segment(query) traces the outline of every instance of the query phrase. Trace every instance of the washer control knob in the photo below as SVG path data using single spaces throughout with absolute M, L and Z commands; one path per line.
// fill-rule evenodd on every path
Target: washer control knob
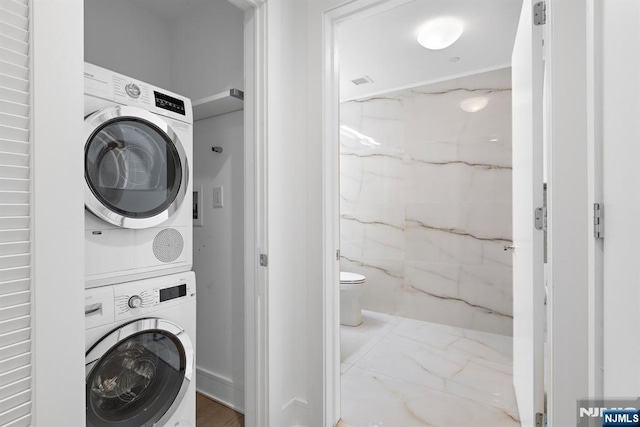
M 128 299 L 128 306 L 133 309 L 138 308 L 140 307 L 142 303 L 142 299 L 140 296 L 136 295 L 133 296 Z

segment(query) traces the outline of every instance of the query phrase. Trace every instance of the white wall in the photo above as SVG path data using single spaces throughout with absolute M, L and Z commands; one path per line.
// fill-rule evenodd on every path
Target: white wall
M 589 203 L 588 178 L 587 112 L 586 47 L 586 4 L 581 1 L 550 2 L 548 28 L 547 58 L 550 62 L 548 77 L 551 94 L 548 103 L 550 113 L 549 176 L 548 200 L 549 214 L 549 255 L 550 269 L 549 302 L 550 310 L 549 328 L 551 384 L 548 391 L 549 425 L 554 426 L 576 425 L 576 401 L 588 395 L 588 366 L 588 272 L 589 264 L 588 245 L 593 236 L 589 234 L 589 223 L 592 219 L 592 207 Z
M 306 94 L 307 98 L 306 112 L 307 132 L 307 158 L 297 160 L 307 162 L 307 195 L 306 208 L 309 226 L 307 231 L 308 263 L 306 269 L 308 292 L 307 300 L 308 322 L 307 330 L 308 348 L 308 357 L 306 363 L 308 374 L 307 381 L 309 385 L 307 395 L 309 409 L 308 413 L 309 425 L 316 426 L 331 426 L 338 420 L 325 418 L 324 403 L 331 404 L 332 390 L 327 390 L 327 383 L 325 379 L 327 372 L 324 363 L 325 350 L 324 335 L 326 325 L 331 323 L 324 319 L 328 315 L 324 310 L 323 302 L 325 295 L 323 288 L 325 284 L 325 269 L 323 258 L 325 253 L 330 252 L 338 248 L 324 248 L 325 235 L 322 228 L 324 207 L 324 187 L 323 142 L 324 138 L 323 107 L 324 90 L 323 83 L 323 71 L 329 72 L 323 68 L 324 42 L 323 28 L 324 12 L 344 2 L 340 0 L 308 0 L 308 9 L 306 17 L 299 17 L 305 24 L 307 33 L 301 33 L 298 37 L 306 37 L 306 44 L 296 54 L 306 56 L 308 70 Z
M 198 290 L 197 383 L 198 390 L 240 411 L 244 411 L 244 261 L 243 227 L 244 211 L 244 154 L 243 149 L 244 129 L 243 111 L 194 122 L 194 189 L 204 186 L 204 227 L 194 227 L 194 270 L 196 274 Z M 231 88 L 244 89 L 243 50 L 244 13 L 226 1 L 215 1 L 206 3 L 171 23 L 171 90 L 195 100 L 216 94 Z M 223 186 L 224 204 L 223 208 L 213 208 L 213 186 Z M 211 146 L 223 146 L 223 153 L 213 153 Z
M 171 89 L 175 92 L 195 100 L 216 94 L 231 88 L 244 89 L 243 60 L 243 33 L 244 15 L 242 11 L 224 0 L 216 0 L 204 4 L 171 24 L 172 29 L 170 46 L 171 58 Z
M 244 407 L 244 303 L 243 256 L 244 252 L 243 235 L 243 161 L 243 112 L 239 111 L 213 118 L 197 121 L 194 126 L 194 190 L 203 185 L 203 227 L 194 227 L 194 264 L 193 269 L 196 273 L 198 292 L 197 378 L 197 389 L 241 411 Z M 213 208 L 213 186 L 223 186 L 224 208 Z M 215 145 L 223 148 L 223 153 L 215 153 L 210 148 Z
M 268 192 L 269 196 L 268 217 L 268 249 L 269 257 L 268 282 L 270 322 L 269 326 L 270 418 L 269 426 L 307 425 L 303 420 L 307 394 L 307 375 L 314 367 L 307 364 L 307 324 L 306 295 L 311 279 L 307 265 L 307 246 L 310 231 L 308 225 L 307 151 L 308 147 L 305 109 L 306 101 L 305 85 L 306 77 L 304 21 L 305 3 L 298 0 L 268 0 L 268 46 L 267 73 L 269 77 L 268 88 Z
M 171 33 L 168 23 L 161 17 L 148 10 L 133 4 L 126 0 L 85 0 L 85 61 L 123 74 L 130 77 L 167 89 L 171 89 L 171 69 L 173 65 L 170 56 Z
M 33 7 L 33 109 L 32 113 L 33 133 L 33 203 L 32 207 L 34 316 L 33 333 L 33 414 L 32 425 L 45 427 L 62 426 L 83 426 L 85 421 L 84 390 L 84 280 L 83 243 L 84 239 L 83 116 L 83 66 L 82 57 L 83 5 L 81 0 L 33 0 Z
M 604 397 L 630 397 L 640 395 L 640 368 L 637 357 L 640 351 L 640 338 L 637 333 L 640 317 L 638 302 L 640 298 L 640 264 L 638 260 L 638 242 L 640 238 L 640 200 L 638 196 L 640 147 L 640 42 L 640 3 L 633 0 L 606 0 L 599 2 L 602 26 L 596 37 L 601 44 L 602 54 L 598 62 L 601 75 L 602 115 L 598 118 L 601 122 L 603 137 L 603 164 L 605 220 L 604 260 Z

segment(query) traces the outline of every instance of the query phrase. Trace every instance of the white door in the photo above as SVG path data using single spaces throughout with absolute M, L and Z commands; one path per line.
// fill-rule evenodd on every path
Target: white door
M 535 229 L 534 210 L 543 205 L 543 115 L 542 111 L 543 89 L 542 26 L 533 25 L 533 0 L 524 0 L 512 57 L 513 111 L 513 239 L 514 243 L 513 260 L 514 363 L 514 383 L 522 427 L 536 426 L 536 413 L 542 413 L 544 401 L 544 352 L 543 348 L 545 311 L 544 300 L 543 232 Z

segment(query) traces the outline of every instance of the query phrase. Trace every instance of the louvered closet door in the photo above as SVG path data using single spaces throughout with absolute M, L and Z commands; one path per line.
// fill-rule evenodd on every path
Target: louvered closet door
M 0 426 L 14 427 L 31 425 L 31 345 L 30 216 L 30 117 L 29 0 L 0 0 Z

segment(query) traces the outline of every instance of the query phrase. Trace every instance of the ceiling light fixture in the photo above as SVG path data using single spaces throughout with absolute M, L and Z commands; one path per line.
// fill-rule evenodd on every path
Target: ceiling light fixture
M 459 39 L 463 32 L 463 25 L 461 21 L 457 19 L 448 17 L 441 17 L 429 21 L 420 28 L 417 40 L 423 47 L 433 50 L 439 50 L 449 47 Z
M 476 97 L 470 98 L 465 99 L 460 102 L 460 108 L 467 112 L 474 113 L 479 111 L 483 109 L 488 105 L 489 99 L 488 97 Z

